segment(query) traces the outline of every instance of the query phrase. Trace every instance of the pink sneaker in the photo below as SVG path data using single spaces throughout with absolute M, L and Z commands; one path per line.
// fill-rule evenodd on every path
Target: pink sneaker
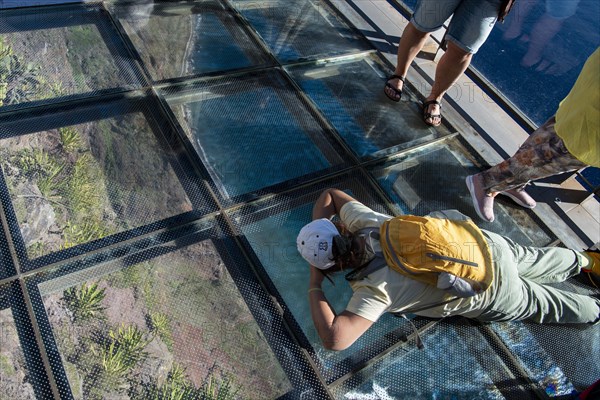
M 503 192 L 499 192 L 499 194 L 504 195 L 512 199 L 514 202 L 523 207 L 531 209 L 536 206 L 536 201 L 528 194 L 523 190 L 512 189 Z
M 477 174 L 466 177 L 466 184 L 470 192 L 474 207 L 479 217 L 488 222 L 493 222 L 495 217 L 493 210 L 494 197 L 486 194 L 483 189 L 481 183 L 480 178 Z

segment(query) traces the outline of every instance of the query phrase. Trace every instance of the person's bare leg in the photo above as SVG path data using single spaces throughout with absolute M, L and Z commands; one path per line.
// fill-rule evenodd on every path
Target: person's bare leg
M 473 54 L 465 51 L 449 40 L 447 49 L 437 65 L 435 76 L 435 80 L 430 94 L 425 101 L 435 100 L 440 102 L 447 91 L 458 79 L 464 72 L 470 64 Z M 433 115 L 440 114 L 440 107 L 436 104 L 430 104 L 427 111 Z M 432 119 L 442 117 L 426 118 L 426 123 L 439 126 L 439 122 Z
M 548 44 L 561 29 L 564 21 L 564 19 L 556 19 L 545 13 L 536 23 L 531 31 L 528 49 L 521 61 L 521 65 L 525 67 L 530 67 L 539 62 L 542 58 L 544 50 Z
M 521 35 L 522 33 L 524 23 L 532 8 L 537 2 L 537 0 L 525 0 L 523 1 L 518 1 L 515 3 L 511 12 L 510 18 L 507 18 L 508 26 L 502 37 L 504 41 L 505 40 L 511 40 L 515 39 Z
M 422 32 L 415 28 L 413 24 L 409 22 L 402 34 L 399 45 L 397 57 L 397 65 L 394 74 L 403 77 L 407 74 L 409 67 L 416 56 L 423 47 L 426 41 L 429 36 L 429 32 Z M 398 79 L 393 79 L 388 82 L 398 90 L 402 90 L 403 86 L 403 82 Z M 397 95 L 389 88 L 385 86 L 385 90 L 388 95 L 393 97 Z

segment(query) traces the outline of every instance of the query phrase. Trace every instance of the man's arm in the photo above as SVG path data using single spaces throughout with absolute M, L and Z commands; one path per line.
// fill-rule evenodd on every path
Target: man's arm
M 324 218 L 330 218 L 339 213 L 343 205 L 351 201 L 355 201 L 356 199 L 342 191 L 334 188 L 330 188 L 323 191 L 313 206 L 313 211 L 312 216 L 313 220 Z
M 323 280 L 323 274 L 312 265 L 310 268 L 310 282 L 308 295 L 312 319 L 318 334 L 324 347 L 329 350 L 344 350 L 354 343 L 374 322 L 348 311 L 344 311 L 340 314 L 336 315 L 334 310 L 327 300 L 321 288 L 321 284 Z
M 322 343 L 325 348 L 331 350 L 342 350 L 347 348 L 352 344 L 371 326 L 373 322 L 348 311 L 344 311 L 338 316 L 325 297 L 321 287 L 324 276 L 321 271 L 311 265 L 308 296 L 312 319 Z M 339 213 L 344 204 L 356 199 L 340 190 L 331 188 L 323 191 L 313 206 L 312 220 L 323 218 L 330 218 Z

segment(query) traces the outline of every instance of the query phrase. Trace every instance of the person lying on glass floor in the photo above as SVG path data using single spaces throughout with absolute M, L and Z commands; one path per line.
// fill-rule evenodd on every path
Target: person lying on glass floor
M 583 252 L 554 247 L 537 248 L 520 245 L 508 238 L 479 228 L 467 217 L 455 210 L 435 212 L 426 217 L 408 215 L 393 217 L 376 212 L 340 190 L 331 188 L 322 192 L 313 207 L 312 221 L 303 227 L 297 237 L 297 249 L 310 266 L 308 297 L 313 322 L 324 347 L 331 350 L 348 349 L 383 313 L 412 314 L 432 318 L 440 318 L 457 315 L 482 321 L 526 320 L 538 323 L 581 323 L 598 324 L 600 320 L 600 300 L 589 296 L 558 289 L 547 284 L 563 281 L 582 272 L 587 272 L 594 280 L 600 277 L 600 253 L 593 251 Z M 338 316 L 327 300 L 321 286 L 326 275 L 343 271 L 354 293 L 345 309 Z M 340 222 L 330 221 L 337 214 Z

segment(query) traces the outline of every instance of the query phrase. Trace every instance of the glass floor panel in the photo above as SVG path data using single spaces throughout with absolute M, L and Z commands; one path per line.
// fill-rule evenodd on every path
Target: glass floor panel
M 14 222 L 13 238 L 19 250 L 25 249 L 27 259 L 32 259 L 67 249 L 122 232 L 190 212 L 195 209 L 208 211 L 211 202 L 202 200 L 202 182 L 184 172 L 188 168 L 184 157 L 176 158 L 176 142 L 167 143 L 169 135 L 154 118 L 159 116 L 154 107 L 149 106 L 147 96 L 138 93 L 137 101 L 132 95 L 127 101 L 121 100 L 95 102 L 76 111 L 55 107 L 38 114 L 27 114 L 26 120 L 10 116 L 0 119 L 0 158 L 5 180 L 0 180 L 8 212 Z
M 412 343 L 394 350 L 346 381 L 341 382 L 332 389 L 336 399 L 452 399 L 461 400 L 482 399 L 496 400 L 505 398 L 501 390 L 493 382 L 509 382 L 514 379 L 498 356 L 494 355 L 494 350 L 482 335 L 470 327 L 454 323 L 440 322 L 421 335 L 425 348 L 420 350 Z
M 25 358 L 20 344 L 14 319 L 10 309 L 4 309 L 0 311 L 0 338 L 2 345 L 0 352 L 0 369 L 1 373 L 0 384 L 0 397 L 5 398 L 35 398 L 35 394 L 33 386 L 26 380 L 29 373 L 25 364 Z
M 325 129 L 309 110 L 284 76 L 277 71 L 252 74 L 241 77 L 202 81 L 189 86 L 165 90 L 164 94 L 185 133 L 202 160 L 208 167 L 214 180 L 218 183 L 218 190 L 226 199 L 238 196 L 343 164 L 339 148 L 325 133 Z
M 191 234 L 169 242 L 167 237 L 157 239 L 146 248 L 114 260 L 83 269 L 78 265 L 59 269 L 29 282 L 29 286 L 37 286 L 43 307 L 37 310 L 38 318 L 52 333 L 45 335 L 46 347 L 55 349 L 61 359 L 54 358 L 52 366 L 55 376 L 64 377 L 65 386 L 59 387 L 63 396 L 71 396 L 75 399 L 112 398 L 126 392 L 129 398 L 151 399 L 176 387 L 190 398 L 199 398 L 210 379 L 227 384 L 244 399 L 278 398 L 291 389 L 291 385 L 239 291 L 225 264 L 231 264 L 211 221 L 205 221 Z
M 0 107 L 24 105 L 29 102 L 83 94 L 90 95 L 100 91 L 129 89 L 141 86 L 140 74 L 131 66 L 130 57 L 111 22 L 102 13 L 102 8 L 95 6 L 62 6 L 58 7 L 20 10 L 0 10 L 0 56 L 7 67 L 0 78 L 6 85 L 0 91 Z
M 554 326 L 552 330 L 546 329 L 539 325 L 521 322 L 492 324 L 491 327 L 498 335 L 514 356 L 518 358 L 533 380 L 541 386 L 548 396 L 553 397 L 565 396 L 575 391 L 575 387 L 586 387 L 592 385 L 600 376 L 600 368 L 595 355 L 600 354 L 600 329 L 592 326 Z M 561 284 L 556 286 L 580 294 L 593 295 L 594 291 L 586 281 L 584 276 Z
M 231 2 L 259 34 L 272 52 L 282 63 L 305 59 L 314 59 L 359 52 L 371 49 L 370 45 L 365 41 L 363 36 L 358 34 L 356 30 L 348 25 L 338 13 L 333 11 L 326 1 L 314 0 L 246 0 L 235 0 Z
M 495 221 L 491 223 L 483 222 L 477 215 L 473 207 L 470 195 L 465 183 L 466 176 L 474 173 L 478 170 L 472 163 L 476 162 L 457 138 L 449 138 L 407 153 L 369 167 L 370 172 L 403 214 L 425 215 L 436 210 L 457 210 L 471 218 L 481 228 L 507 236 L 524 245 L 547 246 L 556 238 L 552 234 L 541 228 L 533 214 L 500 200 L 495 205 Z
M 537 341 L 535 337 L 529 330 L 528 325 L 521 322 L 515 322 L 511 323 L 504 323 L 494 324 L 493 328 L 508 347 L 519 359 L 533 380 L 537 382 L 545 391 L 548 396 L 564 396 L 573 393 L 575 389 L 562 370 L 552 358 Z M 576 335 L 569 335 L 569 341 L 570 341 L 581 335 L 574 332 L 569 332 Z M 594 335 L 590 336 L 586 335 L 585 340 L 593 344 Z M 593 371 L 586 371 L 586 375 L 592 376 Z M 591 385 L 594 381 L 590 381 L 585 386 Z
M 498 198 L 495 223 L 482 223 L 475 213 L 463 178 L 485 167 L 472 147 L 449 125 L 435 129 L 422 126 L 417 96 L 408 87 L 401 103 L 391 103 L 381 91 L 392 68 L 327 0 L 221 1 L 202 1 L 45 6 L 0 11 L 1 54 L 33 66 L 7 78 L 0 106 L 0 398 L 147 400 L 170 388 L 193 398 L 213 383 L 222 392 L 238 390 L 236 399 L 283 399 L 486 398 L 559 398 L 573 390 L 582 390 L 600 376 L 595 360 L 600 359 L 599 327 L 580 328 L 520 324 L 480 324 L 457 318 L 436 321 L 410 316 L 410 321 L 385 314 L 356 344 L 341 353 L 324 350 L 313 326 L 306 297 L 308 270 L 296 251 L 295 238 L 301 227 L 310 220 L 312 205 L 324 188 L 337 186 L 378 211 L 393 215 L 408 213 L 422 215 L 441 209 L 456 209 L 473 218 L 483 228 L 509 236 L 522 244 L 562 245 L 533 213 Z M 343 309 L 351 292 L 341 276 L 323 288 L 338 311 Z M 587 284 L 574 279 L 564 284 L 591 295 L 599 293 Z M 415 345 L 417 331 L 426 345 L 421 351 Z
M 310 63 L 287 68 L 295 80 L 319 108 L 355 153 L 362 158 L 372 158 L 427 142 L 450 133 L 443 125 L 437 128 L 427 127 L 423 122 L 417 107 L 418 101 L 407 86 L 403 93 L 403 101 L 396 103 L 389 100 L 380 88 L 382 80 L 389 74 L 388 67 L 382 65 L 378 58 L 371 56 L 357 58 L 343 58 L 331 60 L 324 64 Z
M 171 78 L 190 76 L 209 72 L 236 69 L 265 64 L 268 58 L 263 49 L 254 41 L 243 27 L 236 19 L 232 11 L 226 10 L 220 2 L 207 1 L 198 5 L 154 4 L 141 5 L 135 4 L 127 6 L 116 5 L 115 11 L 125 31 L 131 39 L 145 67 L 154 81 L 159 81 Z M 148 14 L 136 12 L 139 7 L 151 8 Z

